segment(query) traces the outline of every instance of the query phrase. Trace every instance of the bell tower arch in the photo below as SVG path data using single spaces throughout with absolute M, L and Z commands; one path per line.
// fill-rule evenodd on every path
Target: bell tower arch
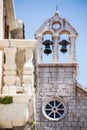
M 37 51 L 38 63 L 42 63 L 42 51 L 43 43 L 45 43 L 44 38 L 43 38 L 46 34 L 50 34 L 52 36 L 52 40 L 50 42 L 46 42 L 45 46 L 45 50 L 43 51 L 47 52 L 45 54 L 49 55 L 50 53 L 48 52 L 53 52 L 52 61 L 53 62 L 57 63 L 58 61 L 59 63 L 59 47 L 61 44 L 61 51 L 62 53 L 66 53 L 68 51 L 67 48 L 68 44 L 69 46 L 69 63 L 75 63 L 76 61 L 76 38 L 78 37 L 78 33 L 77 32 L 72 26 L 66 19 L 59 16 L 59 12 L 57 11 L 56 11 L 53 17 L 46 20 L 43 24 L 37 31 L 35 34 L 35 38 L 37 39 Z M 60 39 L 61 35 L 64 35 L 65 33 L 68 37 L 68 41 L 65 39 L 60 40 L 62 39 Z M 45 39 L 49 41 L 51 39 L 47 38 L 49 39 Z M 52 45 L 52 49 L 50 48 L 51 46 Z M 51 43 L 52 43 L 54 44 L 50 44 Z
M 35 37 L 37 40 L 37 85 L 35 106 L 36 106 L 36 130 L 44 130 L 42 129 L 51 130 L 71 130 L 72 125 L 69 123 L 71 123 L 68 118 L 72 111 L 70 107 L 70 100 L 75 98 L 76 84 L 77 69 L 76 56 L 76 38 L 78 37 L 78 33 L 66 19 L 59 16 L 59 12 L 57 11 L 56 11 L 53 17 L 50 18 L 45 21 L 41 27 L 40 25 L 40 27 L 35 34 Z M 59 59 L 60 59 L 60 57 L 59 53 L 61 53 L 66 54 L 67 50 L 69 54 L 69 62 L 65 63 L 61 63 Z M 50 63 L 43 63 L 43 51 L 45 56 L 46 55 L 49 57 L 50 54 L 52 54 L 52 62 Z M 52 38 L 47 37 L 47 39 L 44 39 L 44 36 L 48 34 L 50 34 Z M 69 126 L 67 124 L 65 128 L 65 122 L 68 122 Z M 42 49 L 43 47 L 44 45 L 44 50 Z

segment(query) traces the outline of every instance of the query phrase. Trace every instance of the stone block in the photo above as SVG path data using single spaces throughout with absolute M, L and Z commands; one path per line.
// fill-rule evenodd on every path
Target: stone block
M 32 83 L 33 79 L 34 78 L 30 75 L 24 75 L 23 78 L 24 85 L 25 83 L 26 85 Z
M 52 77 L 52 74 L 48 72 L 49 73 L 40 73 L 40 77 L 45 77 L 43 78 Z
M 54 67 L 50 67 L 49 71 L 52 72 L 58 72 L 58 68 Z
M 71 83 L 71 84 L 76 82 L 77 81 L 73 78 L 69 78 L 65 77 L 64 79 L 64 83 Z
M 16 76 L 14 75 L 7 75 L 5 76 L 4 77 L 4 83 L 9 86 L 14 86 L 12 85 L 16 84 Z
M 52 77 L 58 77 L 59 73 L 58 75 L 58 72 L 53 72 L 52 75 Z
M 0 128 L 4 128 L 2 129 L 8 128 L 12 128 L 13 126 L 12 127 L 12 122 L 8 119 L 6 119 L 0 118 Z
M 9 86 L 9 94 L 14 94 L 12 95 L 16 94 L 16 86 Z
M 84 127 L 87 128 L 87 122 L 84 122 Z
M 74 130 L 81 130 L 81 128 L 80 127 L 76 127 L 76 129 Z
M 75 127 L 77 127 L 77 122 L 72 122 L 72 126 Z
M 83 117 L 81 117 L 80 120 L 81 122 L 85 122 L 86 118 L 85 120 L 85 116 Z
M 3 94 L 8 94 L 9 92 L 9 88 L 6 84 L 3 88 Z
M 12 70 L 14 71 L 4 71 L 4 74 L 7 75 L 16 75 L 16 71 Z
M 68 117 L 68 121 L 73 121 L 73 117 Z
M 71 126 L 71 122 L 67 121 L 66 123 L 69 128 Z
M 81 128 L 81 130 L 87 130 L 87 128 Z
M 82 122 L 78 122 L 78 126 L 81 127 L 83 127 L 84 123 Z
M 59 122 L 59 127 L 63 127 L 64 123 L 63 125 L 63 122 Z
M 68 127 L 62 127 L 62 130 L 68 130 Z
M 71 72 L 64 72 L 64 77 L 68 77 L 67 78 L 71 77 L 72 79 L 73 75 Z
M 69 127 L 69 130 L 75 130 L 75 127 Z
M 23 75 L 31 75 L 32 77 L 33 71 L 34 70 L 25 70 L 24 72 L 23 70 Z
M 50 72 L 50 71 L 49 67 L 45 68 L 40 68 L 39 67 L 38 72 L 42 72 L 40 73 L 44 72 L 45 73 Z
M 24 91 L 23 87 L 16 87 L 16 92 L 19 93 L 23 93 Z
M 63 72 L 64 74 L 65 68 L 60 68 L 62 67 L 58 68 L 58 72 L 60 72 L 58 73 Z
M 41 83 L 47 84 L 48 82 L 48 78 L 40 78 L 39 77 L 38 82 Z

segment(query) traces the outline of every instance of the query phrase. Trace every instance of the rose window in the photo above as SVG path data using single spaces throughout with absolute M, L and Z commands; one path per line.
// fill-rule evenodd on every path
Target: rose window
M 55 99 L 54 99 L 50 101 L 49 100 L 46 104 L 45 102 L 44 110 L 43 111 L 45 112 L 43 112 L 46 118 L 50 119 L 51 120 L 57 120 L 62 119 L 65 115 L 66 111 L 64 103 L 59 100 Z

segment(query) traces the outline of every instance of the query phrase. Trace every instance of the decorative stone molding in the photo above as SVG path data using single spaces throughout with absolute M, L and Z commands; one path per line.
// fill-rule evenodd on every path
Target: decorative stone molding
M 4 76 L 5 74 L 4 79 L 4 84 L 9 86 L 13 86 L 16 82 L 16 72 L 17 66 L 16 68 L 15 58 L 17 50 L 16 48 L 4 48 L 5 58 L 4 71 Z
M 25 59 L 26 59 L 23 70 L 23 84 L 25 93 L 30 93 L 31 95 L 32 91 L 32 85 L 34 81 L 32 80 L 34 80 L 33 73 L 34 69 L 32 61 L 33 61 L 33 50 L 29 48 L 26 48 L 25 51 Z
M 43 116 L 46 116 L 44 117 L 48 120 L 54 121 L 58 121 L 62 119 L 66 116 L 67 112 L 67 108 L 65 103 L 63 99 L 59 97 L 53 97 L 49 98 L 43 102 L 42 106 L 42 110 Z
M 4 66 L 4 69 L 7 70 L 16 70 L 15 56 L 17 51 L 17 49 L 15 48 L 4 48 L 5 58 L 6 58 L 5 62 L 6 62 Z
M 4 86 L 13 86 L 15 85 L 16 87 L 20 87 L 20 85 L 17 85 L 17 71 L 16 73 L 17 69 L 16 62 L 15 60 L 17 55 L 16 56 L 17 51 L 25 51 L 25 56 L 26 60 L 24 66 L 23 74 L 22 76 L 25 83 L 26 81 L 25 86 L 27 86 L 26 82 L 27 83 L 32 83 L 28 85 L 32 87 L 29 88 L 28 86 L 28 89 L 32 88 L 34 78 L 33 73 L 33 69 L 34 69 L 32 61 L 33 59 L 33 51 L 35 48 L 35 46 L 36 40 L 25 40 L 11 39 L 7 40 L 9 39 L 3 39 L 5 40 L 0 40 L 0 49 L 4 52 L 5 56 L 4 72 L 4 76 L 3 80 L 4 78 L 3 84 L 4 82 Z M 5 88 L 3 86 L 3 92 Z M 6 91 L 5 89 L 5 93 L 7 93 L 8 93 L 8 91 L 6 92 Z M 30 89 L 28 92 L 31 91 Z M 2 82 L 2 79 L 1 80 Z

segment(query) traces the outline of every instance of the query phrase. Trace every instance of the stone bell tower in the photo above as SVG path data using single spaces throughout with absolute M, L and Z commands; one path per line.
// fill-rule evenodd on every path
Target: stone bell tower
M 70 120 L 73 112 L 73 107 L 72 107 L 74 103 L 76 88 L 77 65 L 76 62 L 76 39 L 78 35 L 78 33 L 66 19 L 59 16 L 59 12 L 57 11 L 56 11 L 53 17 L 50 18 L 46 20 L 43 24 L 37 31 L 35 35 L 35 36 L 37 40 L 37 81 L 36 100 L 36 130 L 74 130 L 76 129 L 71 129 L 72 127 L 72 120 Z M 65 53 L 62 55 L 66 56 L 66 52 L 69 53 L 69 62 L 63 63 L 61 63 L 59 59 L 60 59 L 59 54 Z M 43 55 L 47 54 L 49 58 L 49 56 L 52 51 L 52 62 L 50 63 L 43 63 Z M 51 39 L 50 40 L 47 36 L 47 39 L 43 38 L 47 35 L 50 35 Z M 66 40 L 64 37 L 60 37 L 65 35 L 66 36 L 67 34 L 67 38 Z M 43 51 L 45 52 L 44 53 L 46 54 L 43 54 Z M 44 50 L 42 48 L 45 47 Z

